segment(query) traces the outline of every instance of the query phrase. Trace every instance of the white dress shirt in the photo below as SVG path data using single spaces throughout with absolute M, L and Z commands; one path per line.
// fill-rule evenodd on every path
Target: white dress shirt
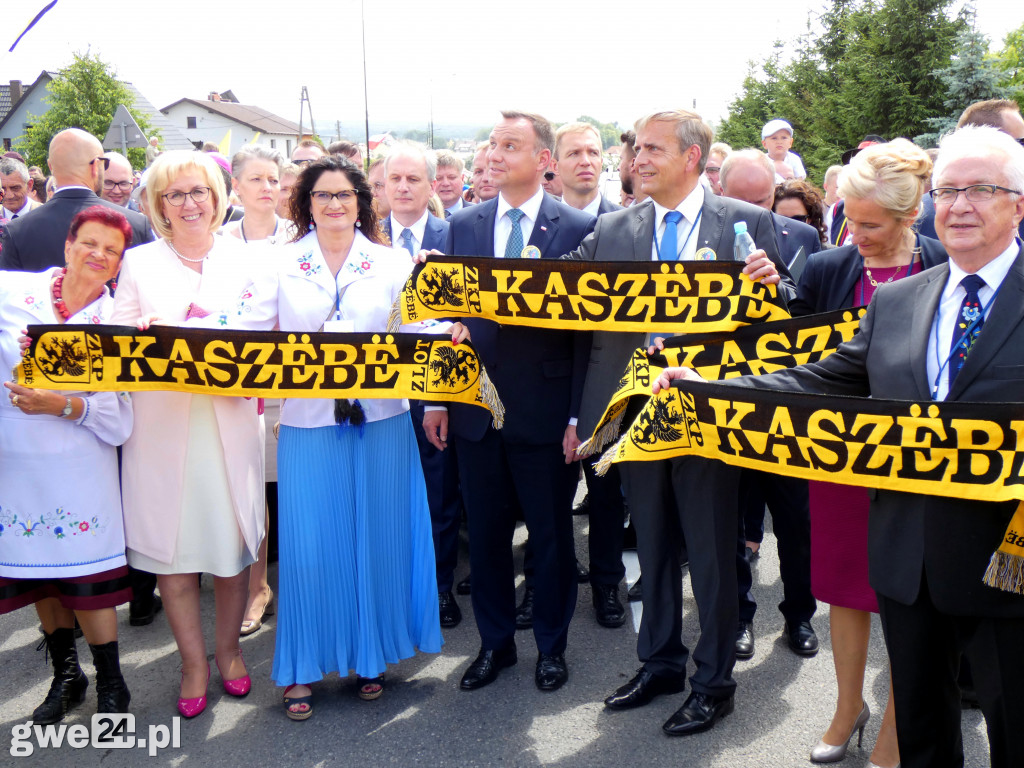
M 677 225 L 677 255 L 679 261 L 685 261 L 694 260 L 696 252 L 699 232 L 693 230 L 699 226 L 698 218 L 703 207 L 705 191 L 702 185 L 697 184 L 692 192 L 684 198 L 675 209 L 682 214 L 683 218 Z M 660 244 L 663 238 L 665 230 L 665 215 L 669 210 L 652 199 L 656 214 L 655 225 L 655 237 L 651 247 L 652 261 L 658 261 Z M 731 258 L 730 254 L 725 258 Z
M 4 207 L 0 208 L 0 217 L 8 219 L 13 219 L 18 216 L 28 213 L 31 209 L 32 201 L 27 195 L 21 209 L 17 211 L 12 211 Z
M 948 370 L 951 354 L 950 349 L 959 313 L 967 291 L 960 283 L 967 274 L 950 258 L 948 280 L 941 295 L 935 318 L 930 332 L 926 358 L 928 380 L 932 388 L 934 400 L 945 400 L 948 395 Z M 990 312 L 995 294 L 1000 287 L 1013 264 L 1020 246 L 1014 239 L 1004 252 L 976 272 L 986 284 L 978 291 L 982 309 L 986 319 Z
M 498 199 L 494 232 L 494 252 L 496 258 L 504 258 L 507 242 L 512 230 L 512 220 L 506 215 L 513 207 L 505 199 L 503 195 L 499 194 Z M 542 187 L 538 187 L 536 194 L 517 208 L 524 213 L 519 222 L 522 232 L 524 247 L 529 243 L 535 223 L 539 215 L 539 210 L 545 193 Z
M 412 231 L 413 249 L 413 254 L 417 253 L 421 249 L 428 217 L 428 211 L 425 209 L 421 217 L 407 229 Z M 395 218 L 393 213 L 389 214 L 392 237 L 392 246 L 407 253 L 402 238 L 402 234 L 406 227 L 399 223 Z

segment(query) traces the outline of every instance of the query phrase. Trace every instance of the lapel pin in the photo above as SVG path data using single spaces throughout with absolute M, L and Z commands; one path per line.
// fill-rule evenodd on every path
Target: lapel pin
M 546 232 L 547 231 L 547 227 L 545 226 L 541 226 L 540 228 L 542 232 Z
M 521 258 L 528 259 L 541 259 L 541 253 L 538 247 L 534 245 L 528 245 L 521 251 Z

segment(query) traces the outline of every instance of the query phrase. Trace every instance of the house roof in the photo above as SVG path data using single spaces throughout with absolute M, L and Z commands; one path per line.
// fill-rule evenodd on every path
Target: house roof
M 121 81 L 132 93 L 134 100 L 134 108 L 146 114 L 151 126 L 160 134 L 162 147 L 166 149 L 175 149 L 194 150 L 194 145 L 167 117 L 153 106 L 131 82 Z M 10 100 L 10 85 L 0 86 L 0 130 L 4 126 L 11 114 L 13 114 L 20 103 L 29 97 L 36 87 L 44 86 L 60 74 L 55 71 L 44 71 L 29 85 L 24 87 L 22 97 L 17 103 L 9 104 L 4 112 L 4 92 L 9 103 Z
M 181 103 L 187 103 L 222 116 L 260 132 L 271 134 L 298 134 L 300 130 L 299 126 L 293 122 L 280 117 L 260 107 L 220 101 L 221 102 L 183 98 L 159 110 L 165 114 L 171 109 Z

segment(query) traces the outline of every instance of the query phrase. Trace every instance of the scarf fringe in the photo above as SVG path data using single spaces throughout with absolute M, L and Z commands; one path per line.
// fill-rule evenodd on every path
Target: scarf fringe
M 597 453 L 603 450 L 609 445 L 618 441 L 622 423 L 625 412 L 625 407 L 620 414 L 600 428 L 589 438 L 579 446 L 578 451 L 580 455 L 585 456 Z
M 988 586 L 1020 595 L 1024 595 L 1024 557 L 998 550 L 992 556 L 983 578 L 983 582 Z
M 389 333 L 399 333 L 402 323 L 401 300 L 403 294 L 398 294 L 390 309 L 387 321 L 386 330 Z
M 594 464 L 595 473 L 599 476 L 604 476 L 610 469 L 620 446 L 627 436 L 624 436 L 616 441 L 614 445 L 602 454 L 601 458 Z
M 495 429 L 503 429 L 505 410 L 497 391 L 485 368 L 480 381 L 480 390 L 483 401 L 486 406 L 492 413 L 492 422 Z

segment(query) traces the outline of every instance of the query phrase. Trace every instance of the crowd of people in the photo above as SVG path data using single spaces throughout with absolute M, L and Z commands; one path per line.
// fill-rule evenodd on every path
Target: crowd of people
M 753 571 L 770 512 L 783 580 L 782 633 L 794 654 L 813 657 L 820 647 L 812 621 L 819 600 L 827 603 L 836 680 L 834 716 L 809 760 L 838 763 L 871 716 L 862 694 L 872 613 L 880 613 L 892 671 L 890 693 L 870 766 L 962 766 L 959 713 L 962 696 L 976 697 L 987 721 L 992 766 L 1015 766 L 1014 735 L 1024 716 L 1014 655 L 1024 640 L 1024 598 L 982 585 L 980 577 L 1012 514 L 1012 505 L 884 492 L 757 472 L 694 457 L 617 464 L 602 476 L 581 446 L 597 425 L 635 348 L 664 346 L 659 332 L 580 332 L 470 320 L 402 326 L 402 331 L 471 341 L 506 407 L 501 430 L 479 406 L 387 399 L 252 399 L 171 392 L 99 393 L 46 391 L 8 382 L 0 408 L 0 614 L 35 605 L 55 675 L 32 720 L 56 723 L 86 695 L 75 639 L 80 628 L 93 654 L 99 712 L 127 712 L 130 682 L 120 672 L 116 607 L 128 602 L 130 625 L 147 624 L 164 609 L 182 661 L 178 711 L 188 719 L 205 711 L 211 675 L 200 612 L 200 574 L 211 574 L 216 599 L 214 664 L 226 694 L 245 697 L 253 685 L 238 643 L 278 609 L 272 677 L 281 689 L 285 717 L 311 718 L 316 684 L 329 674 L 355 675 L 357 696 L 370 701 L 385 693 L 387 667 L 418 653 L 436 653 L 463 617 L 456 593 L 469 594 L 481 646 L 459 681 L 463 691 L 485 688 L 518 659 L 516 631 L 531 627 L 537 646 L 535 687 L 555 691 L 569 681 L 568 635 L 581 581 L 589 582 L 596 624 L 623 626 L 624 524 L 633 530 L 642 577 L 628 592 L 642 603 L 637 674 L 603 701 L 608 710 L 631 709 L 691 689 L 662 730 L 672 737 L 707 731 L 735 707 L 734 665 L 755 655 Z M 756 246 L 742 269 L 749 279 L 775 286 L 794 317 L 869 305 L 860 333 L 825 362 L 729 384 L 909 400 L 1018 400 L 1024 259 L 1018 240 L 1024 209 L 1024 120 L 1013 101 L 973 104 L 936 151 L 871 135 L 825 174 L 820 189 L 807 178 L 789 123 L 779 118 L 764 125 L 761 148 L 730 148 L 694 112 L 671 110 L 646 115 L 621 137 L 618 204 L 600 194 L 606 159 L 599 131 L 587 123 L 552 124 L 537 114 L 506 111 L 470 160 L 403 142 L 365 163 L 357 144 L 301 141 L 290 156 L 253 144 L 228 159 L 213 151 L 147 151 L 147 171 L 138 179 L 127 160 L 77 128 L 53 136 L 48 161 L 54 193 L 14 152 L 0 160 L 0 364 L 15 368 L 33 324 L 169 325 L 251 331 L 380 332 L 413 266 L 431 255 L 641 262 L 731 258 L 734 226 L 743 221 Z M 581 480 L 588 490 L 588 569 L 576 560 L 571 503 Z M 692 652 L 683 644 L 682 578 L 689 571 L 701 634 Z M 528 528 L 523 599 L 517 602 L 512 537 L 518 520 Z M 455 584 L 462 522 L 469 530 L 469 578 Z M 672 368 L 653 389 L 697 374 Z M 273 557 L 279 558 L 276 592 L 266 577 Z

